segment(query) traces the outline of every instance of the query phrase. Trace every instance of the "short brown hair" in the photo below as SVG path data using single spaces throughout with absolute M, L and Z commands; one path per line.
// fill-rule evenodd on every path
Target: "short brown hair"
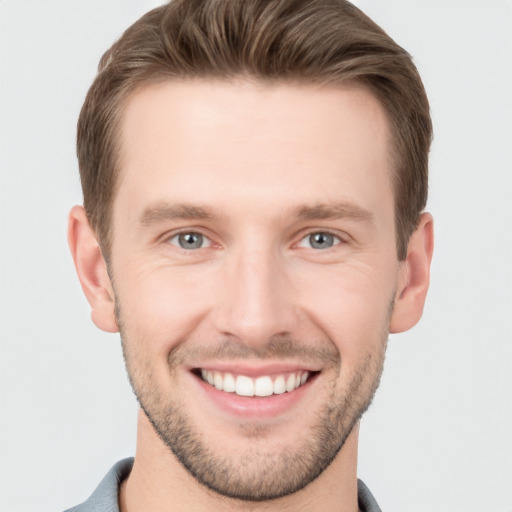
M 426 204 L 428 183 L 428 156 L 432 135 L 432 128 L 427 97 L 421 80 L 409 54 L 398 45 L 378 26 L 347 0 L 174 0 L 150 11 L 126 30 L 122 36 L 102 57 L 96 77 L 88 93 L 78 121 L 77 150 L 85 207 L 89 219 L 96 232 L 104 254 L 108 259 L 111 243 L 111 212 L 116 190 L 118 167 L 118 126 L 123 106 L 130 94 L 145 84 L 166 79 L 195 77 L 228 79 L 240 76 L 248 76 L 259 80 L 335 84 L 345 80 L 354 80 L 368 87 L 384 106 L 391 128 L 393 141 L 392 152 L 395 167 L 394 188 L 398 259 L 406 258 L 408 241 Z

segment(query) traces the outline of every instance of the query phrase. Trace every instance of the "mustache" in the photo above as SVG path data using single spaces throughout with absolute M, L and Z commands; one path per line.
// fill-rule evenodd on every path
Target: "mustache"
M 295 360 L 303 362 L 319 362 L 325 365 L 338 365 L 340 360 L 340 355 L 334 344 L 326 339 L 316 343 L 306 343 L 285 335 L 274 335 L 267 343 L 263 343 L 259 346 L 248 345 L 239 340 L 231 339 L 224 339 L 216 342 L 191 345 L 190 340 L 179 344 L 169 353 L 168 360 L 171 366 L 183 364 L 192 361 L 225 360 L 233 361 L 240 360 Z

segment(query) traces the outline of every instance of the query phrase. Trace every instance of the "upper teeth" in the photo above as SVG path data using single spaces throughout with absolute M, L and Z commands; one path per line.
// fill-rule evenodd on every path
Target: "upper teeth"
M 267 376 L 262 376 L 255 378 L 242 375 L 235 376 L 228 372 L 213 371 L 202 369 L 201 374 L 202 378 L 217 389 L 227 392 L 233 392 L 238 395 L 243 396 L 269 396 L 273 394 L 281 394 L 285 392 L 290 392 L 302 385 L 306 382 L 309 376 L 309 371 L 300 371 L 283 375 L 278 375 L 273 377 Z

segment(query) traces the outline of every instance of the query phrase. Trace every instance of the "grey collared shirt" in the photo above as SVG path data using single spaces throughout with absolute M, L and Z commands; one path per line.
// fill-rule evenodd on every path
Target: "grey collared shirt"
M 133 465 L 134 458 L 127 458 L 116 463 L 104 478 L 94 492 L 85 502 L 64 512 L 119 512 L 118 497 L 120 484 L 129 474 Z M 370 491 L 362 481 L 358 479 L 358 497 L 359 507 L 362 512 L 382 512 L 376 501 Z

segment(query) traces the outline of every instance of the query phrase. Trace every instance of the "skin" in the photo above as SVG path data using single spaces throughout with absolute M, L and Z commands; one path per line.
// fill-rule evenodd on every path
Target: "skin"
M 230 83 L 198 80 L 165 82 L 137 91 L 126 105 L 122 125 L 121 176 L 112 216 L 114 234 L 109 273 L 95 236 L 81 207 L 75 207 L 70 214 L 69 241 L 82 286 L 92 307 L 92 319 L 103 331 L 121 331 L 129 376 L 143 408 L 139 417 L 137 448 L 134 469 L 121 489 L 120 504 L 123 511 L 193 510 L 358 510 L 356 473 L 358 421 L 378 385 L 388 333 L 409 329 L 420 319 L 428 286 L 433 240 L 432 217 L 424 212 L 410 241 L 406 261 L 397 261 L 389 127 L 382 106 L 366 89 L 352 83 L 334 87 L 234 81 Z M 204 392 L 206 386 L 191 370 L 220 364 L 265 375 L 271 364 L 316 370 L 315 375 L 292 405 L 272 415 L 231 414 Z M 205 460 L 231 472 L 226 481 L 197 481 L 166 445 L 175 439 L 180 424 L 195 436 L 194 445 L 204 450 Z M 308 451 L 315 455 L 326 445 L 332 461 L 319 475 L 304 472 L 302 485 L 290 485 Z M 228 496 L 235 487 L 250 490 L 253 485 L 275 499 L 244 501 Z M 178 233 L 200 233 L 204 244 L 195 250 L 180 248 Z M 311 233 L 333 234 L 331 247 L 321 248 L 311 246 Z M 333 427 L 326 439 L 319 435 L 325 426 Z M 279 497 L 278 487 L 292 493 Z

